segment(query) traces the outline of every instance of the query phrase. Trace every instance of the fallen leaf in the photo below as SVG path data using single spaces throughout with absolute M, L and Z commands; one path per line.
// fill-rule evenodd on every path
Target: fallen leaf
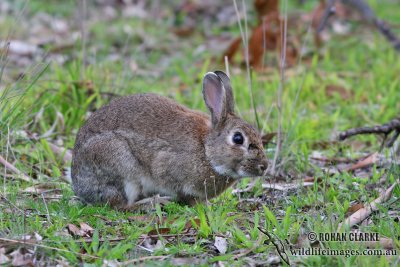
M 73 224 L 68 224 L 67 227 L 68 232 L 72 235 L 75 236 L 81 236 L 80 233 L 80 229 L 76 226 Z
M 171 230 L 170 228 L 157 228 L 159 229 L 154 229 L 149 231 L 147 235 L 150 237 L 156 237 L 164 235 L 170 234 Z
M 34 266 L 33 261 L 32 263 L 33 257 L 33 252 L 30 250 L 21 247 L 21 248 L 18 249 L 9 254 L 12 258 L 12 263 L 10 263 L 14 266 Z
M 395 187 L 397 185 L 400 183 L 400 180 L 397 180 L 394 184 L 390 186 L 387 190 L 376 199 L 367 205 L 363 208 L 360 209 L 354 213 L 343 222 L 338 225 L 338 231 L 343 227 L 341 226 L 346 226 L 350 228 L 366 219 L 372 212 L 378 210 L 378 205 L 385 202 L 390 198 Z
M 214 246 L 215 246 L 220 253 L 221 254 L 225 254 L 227 250 L 227 242 L 226 238 L 219 236 L 215 236 Z
M 277 134 L 276 132 L 273 132 L 265 134 L 262 136 L 262 141 L 263 145 L 267 145 Z
M 80 228 L 76 226 L 73 224 L 68 224 L 67 227 L 68 232 L 73 236 L 78 237 L 92 237 L 94 230 L 92 227 L 85 223 L 81 222 L 80 224 Z
M 273 14 L 279 13 L 279 0 L 255 0 L 254 3 L 254 8 L 257 13 L 260 22 L 261 22 L 263 17 Z
M 0 247 L 0 265 L 3 265 L 9 262 L 10 260 L 8 256 L 6 256 L 6 252 L 4 247 Z
M 375 152 L 364 159 L 347 168 L 346 168 L 342 171 L 352 171 L 363 168 L 368 167 L 374 164 L 378 161 L 378 152 Z
M 5 42 L 0 43 L 0 50 L 5 49 L 7 49 L 6 47 L 8 46 L 8 51 L 10 54 L 14 54 L 20 56 L 31 56 L 37 53 L 37 52 L 41 50 L 36 45 L 30 44 L 26 42 L 18 40 L 11 40 L 7 42 L 9 43 L 3 43 Z
M 364 205 L 361 203 L 357 203 L 355 204 L 354 204 L 348 208 L 347 213 L 350 214 L 350 215 L 359 210 L 362 208 L 364 208 Z
M 330 97 L 334 97 L 336 94 L 340 96 L 343 100 L 348 100 L 353 98 L 354 97 L 354 93 L 351 91 L 349 91 L 343 87 L 338 85 L 327 85 L 325 88 L 325 94 Z
M 200 219 L 198 218 L 194 218 L 196 219 L 193 219 L 187 222 L 184 228 L 184 229 L 188 230 L 190 229 L 194 229 L 198 228 L 200 224 Z
M 91 237 L 93 235 L 94 229 L 90 226 L 87 224 L 83 222 L 80 223 L 81 232 L 85 233 L 84 234 L 84 236 Z

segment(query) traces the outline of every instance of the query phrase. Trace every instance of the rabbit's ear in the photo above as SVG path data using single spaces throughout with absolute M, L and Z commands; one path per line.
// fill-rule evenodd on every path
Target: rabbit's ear
M 217 126 L 226 119 L 226 95 L 224 86 L 220 78 L 216 74 L 212 72 L 208 72 L 203 79 L 203 97 L 207 107 L 211 111 L 212 123 L 213 127 Z
M 232 89 L 230 81 L 230 78 L 222 71 L 216 71 L 214 72 L 222 81 L 223 85 L 225 89 L 226 99 L 226 112 L 229 113 L 234 114 L 234 98 Z

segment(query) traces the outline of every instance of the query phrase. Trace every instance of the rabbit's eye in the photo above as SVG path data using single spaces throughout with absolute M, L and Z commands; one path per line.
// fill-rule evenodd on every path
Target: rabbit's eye
M 243 144 L 244 140 L 244 138 L 242 134 L 238 132 L 236 132 L 233 136 L 232 140 L 233 140 L 234 143 L 239 145 Z

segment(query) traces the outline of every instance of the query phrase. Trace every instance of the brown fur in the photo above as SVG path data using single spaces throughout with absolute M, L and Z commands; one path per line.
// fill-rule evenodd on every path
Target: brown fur
M 203 81 L 203 94 L 212 118 L 202 113 L 191 110 L 167 98 L 154 94 L 138 94 L 120 98 L 101 108 L 92 115 L 78 133 L 74 149 L 72 167 L 72 179 L 74 192 L 84 201 L 90 203 L 108 203 L 117 208 L 126 208 L 135 201 L 156 194 L 171 196 L 186 204 L 192 204 L 218 195 L 244 174 L 248 176 L 261 176 L 268 165 L 264 155 L 260 136 L 254 128 L 233 114 L 233 97 L 229 79 L 223 72 L 207 73 Z M 251 149 L 245 149 L 226 140 L 233 131 L 240 131 L 245 137 L 246 145 L 252 144 Z M 224 167 L 217 168 L 212 164 Z

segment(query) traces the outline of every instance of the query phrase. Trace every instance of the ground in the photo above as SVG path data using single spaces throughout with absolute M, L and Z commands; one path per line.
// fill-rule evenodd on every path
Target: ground
M 115 97 L 140 92 L 153 92 L 170 97 L 191 108 L 206 112 L 201 93 L 201 78 L 208 71 L 227 68 L 221 59 L 223 52 L 240 31 L 233 1 L 221 1 L 217 4 L 210 1 L 190 6 L 188 1 L 133 1 L 67 1 L 10 1 L 0 2 L 1 54 L 0 112 L 0 156 L 18 171 L 0 165 L 2 180 L 0 207 L 0 263 L 19 265 L 76 265 L 83 262 L 87 264 L 113 266 L 143 263 L 147 265 L 285 265 L 277 250 L 280 239 L 292 265 L 358 266 L 395 266 L 399 264 L 400 206 L 400 187 L 396 187 L 371 215 L 344 232 L 378 233 L 381 240 L 392 240 L 397 256 L 293 256 L 289 248 L 322 248 L 363 251 L 368 244 L 361 242 L 309 242 L 309 233 L 335 233 L 340 223 L 361 207 L 373 201 L 398 180 L 400 175 L 399 155 L 395 148 L 380 150 L 381 139 L 377 136 L 357 136 L 343 142 L 337 142 L 337 135 L 348 128 L 381 124 L 400 115 L 400 56 L 374 27 L 352 17 L 339 26 L 326 29 L 329 35 L 320 47 L 316 47 L 307 17 L 319 2 L 309 1 L 303 5 L 290 0 L 288 17 L 298 17 L 297 22 L 288 22 L 288 38 L 297 40 L 301 47 L 302 57 L 292 66 L 285 68 L 283 80 L 276 52 L 269 50 L 263 70 L 251 70 L 251 84 L 239 53 L 229 66 L 238 114 L 259 128 L 263 134 L 277 132 L 279 127 L 279 88 L 282 88 L 281 102 L 283 142 L 278 159 L 277 175 L 259 179 L 245 179 L 218 197 L 192 208 L 171 203 L 144 213 L 120 212 L 105 206 L 86 206 L 76 198 L 66 177 L 70 163 L 66 149 L 72 149 L 77 131 L 91 113 Z M 399 35 L 400 15 L 398 2 L 370 0 L 369 3 L 379 17 L 384 18 Z M 250 0 L 246 1 L 247 17 L 241 14 L 242 27 L 247 20 L 249 32 L 258 22 Z M 268 157 L 273 162 L 276 149 L 276 135 L 264 148 Z M 372 161 L 360 167 L 354 165 L 365 159 Z M 61 149 L 61 156 L 55 152 L 55 147 Z M 4 43 L 12 40 L 10 48 Z

